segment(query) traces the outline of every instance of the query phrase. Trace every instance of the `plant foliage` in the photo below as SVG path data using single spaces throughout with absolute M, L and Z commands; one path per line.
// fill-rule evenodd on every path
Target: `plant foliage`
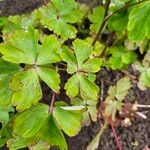
M 66 134 L 71 137 L 76 135 L 80 132 L 81 127 L 90 125 L 92 121 L 95 122 L 101 117 L 106 123 L 105 128 L 111 119 L 114 123 L 117 119 L 116 114 L 122 110 L 125 103 L 124 99 L 132 86 L 132 76 L 127 73 L 114 85 L 109 87 L 109 91 L 102 91 L 106 89 L 102 85 L 101 73 L 104 70 L 117 70 L 124 73 L 129 67 L 135 71 L 135 68 L 139 73 L 139 77 L 133 80 L 142 90 L 150 87 L 150 49 L 149 45 L 150 35 L 150 0 L 145 0 L 141 1 L 135 0 L 130 1 L 126 0 L 119 1 L 107 0 L 102 4 L 98 5 L 84 6 L 73 0 L 52 0 L 47 4 L 35 10 L 30 14 L 20 15 L 5 17 L 0 17 L 0 112 L 0 122 L 2 126 L 0 129 L 0 146 L 1 148 L 6 144 L 10 150 L 16 150 L 28 147 L 31 150 L 47 150 L 54 146 L 62 150 L 67 150 L 68 146 L 65 137 Z M 98 147 L 101 131 L 100 131 L 88 147 L 90 150 Z M 48 102 L 44 100 L 43 81 L 50 90 L 49 94 L 51 98 Z M 65 91 L 67 97 L 63 100 L 58 95 Z M 103 98 L 103 93 L 108 93 L 108 96 Z

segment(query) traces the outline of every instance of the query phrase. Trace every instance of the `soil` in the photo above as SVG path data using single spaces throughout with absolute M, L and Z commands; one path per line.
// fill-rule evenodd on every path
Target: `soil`
M 147 109 L 142 110 L 141 108 L 141 111 L 147 111 L 146 116 L 147 114 L 147 119 L 143 119 L 143 118 L 136 116 L 132 122 L 132 125 L 128 127 L 118 126 L 115 128 L 117 134 L 120 139 L 120 142 L 122 146 L 122 150 L 150 150 L 150 111 Z M 38 7 L 42 5 L 44 1 L 42 0 L 5 0 L 2 2 L 0 2 L 0 6 L 1 14 L 5 16 L 25 13 L 29 12 Z M 87 127 L 83 127 L 80 133 L 76 136 L 72 138 L 66 136 L 67 141 L 70 150 L 86 150 L 86 148 L 88 144 L 96 134 L 100 127 L 98 122 L 96 122 Z M 105 90 L 104 97 L 106 94 L 106 92 L 109 86 L 114 84 L 123 74 L 119 72 L 110 70 L 103 68 L 97 75 L 97 81 L 96 79 L 97 85 L 101 86 L 101 82 L 103 79 L 104 83 L 104 92 Z M 134 85 L 127 98 L 128 99 L 132 98 L 140 104 L 150 104 L 150 89 L 145 91 L 142 91 L 138 89 L 136 85 Z M 98 150 L 117 150 L 116 142 L 114 139 L 112 131 L 110 127 L 106 130 L 106 131 L 102 137 Z M 43 83 L 42 82 L 43 97 L 42 101 L 46 103 L 50 103 L 50 101 L 52 93 L 50 89 Z M 69 77 L 65 72 L 60 72 L 62 82 L 61 86 L 63 90 L 63 87 Z M 65 92 L 66 91 L 62 90 L 61 94 L 57 96 L 57 100 L 63 100 L 69 103 L 69 98 L 65 96 Z M 86 0 L 82 1 L 80 0 L 80 2 L 86 2 L 90 3 L 90 0 Z M 6 148 L 2 148 L 2 150 L 8 149 Z M 134 71 L 130 73 L 134 74 Z

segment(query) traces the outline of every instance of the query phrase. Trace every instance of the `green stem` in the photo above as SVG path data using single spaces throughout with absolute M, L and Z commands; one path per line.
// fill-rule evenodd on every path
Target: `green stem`
M 103 20 L 103 22 L 102 22 L 98 31 L 95 38 L 92 43 L 92 46 L 94 46 L 96 42 L 100 37 L 104 27 L 106 23 L 105 17 L 106 18 L 108 14 L 109 8 L 111 1 L 112 0 L 107 0 L 105 4 L 105 14 Z
M 99 145 L 99 141 L 101 140 L 102 136 L 107 128 L 108 127 L 108 123 L 106 120 L 104 124 L 102 127 L 94 138 L 90 143 L 87 148 L 87 150 L 93 150 L 97 149 Z

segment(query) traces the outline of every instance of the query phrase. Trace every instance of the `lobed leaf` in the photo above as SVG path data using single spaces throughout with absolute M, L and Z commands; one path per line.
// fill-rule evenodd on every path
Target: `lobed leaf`
M 106 99 L 105 104 L 106 102 L 106 106 L 104 114 L 106 118 L 107 118 L 111 117 L 113 121 L 114 119 L 115 121 L 116 115 L 117 110 L 121 110 L 121 109 L 123 105 L 123 103 L 122 102 L 125 97 L 128 93 L 128 92 L 131 87 L 131 83 L 129 78 L 127 77 L 123 77 L 125 78 L 122 78 L 118 81 L 116 85 L 112 86 L 110 86 L 108 93 L 109 94 L 107 98 Z
M 40 48 L 38 52 L 37 63 L 37 65 L 44 65 L 53 63 L 57 62 L 61 60 L 59 54 L 58 55 L 58 51 L 60 48 L 60 44 L 57 38 L 55 37 L 57 36 L 51 35 L 49 36 L 47 36 L 43 38 L 42 46 Z
M 20 71 L 20 67 L 18 65 L 7 62 L 1 59 L 0 60 L 0 103 L 4 108 L 10 104 L 12 96 L 12 91 L 9 86 L 11 81 L 12 77 L 15 73 Z
M 90 28 L 93 32 L 97 32 L 103 20 L 105 12 L 105 10 L 102 6 L 98 6 L 93 9 L 93 13 L 88 16 L 89 19 L 92 23 L 90 27 Z
M 51 69 L 44 67 L 38 67 L 38 74 L 43 81 L 53 90 L 57 93 L 59 93 L 60 86 L 59 88 L 60 81 L 60 77 L 59 74 L 55 71 Z
M 88 79 L 85 75 L 80 74 L 78 77 L 80 82 L 80 94 L 83 99 L 86 100 L 90 99 L 91 100 L 97 100 L 98 97 L 99 87 Z
M 82 115 L 81 111 L 69 110 L 64 110 L 64 109 L 59 107 L 55 107 L 53 114 L 53 115 L 56 120 L 56 121 L 60 127 L 66 134 L 70 136 L 74 136 L 80 131 L 81 127 Z M 68 121 L 69 118 L 69 123 Z
M 72 25 L 72 23 L 76 23 L 81 21 L 83 15 L 81 11 L 78 9 L 77 2 L 76 4 L 74 0 L 59 0 L 61 1 L 52 0 L 50 4 L 46 7 L 43 7 L 39 9 L 40 12 L 42 17 L 41 20 L 42 25 L 46 26 L 46 27 L 52 31 L 53 30 L 56 34 L 61 36 L 65 40 L 69 38 L 70 39 L 75 38 L 77 32 L 76 28 Z
M 42 140 L 46 142 L 52 146 L 59 146 L 60 150 L 66 150 L 68 149 L 66 141 L 63 134 L 59 128 L 59 127 L 56 122 L 55 118 L 51 115 L 50 116 L 49 115 L 43 124 L 40 131 L 39 136 Z
M 38 77 L 38 75 L 35 71 L 35 69 L 29 69 L 29 70 L 18 73 L 13 77 L 11 85 L 12 91 L 13 89 L 12 104 L 13 106 L 17 106 L 17 110 L 24 110 L 30 107 L 31 107 L 32 104 L 37 104 L 38 102 L 42 97 L 42 93 Z
M 82 69 L 80 70 L 87 72 L 95 73 L 99 71 L 100 69 L 101 64 L 102 66 L 102 62 L 101 58 L 95 58 L 91 59 L 85 62 L 81 67 Z
M 37 47 L 38 45 L 38 34 L 37 30 L 32 29 L 34 28 L 29 28 L 29 31 L 27 32 L 17 31 L 13 34 L 7 39 L 7 43 L 4 43 L 0 45 L 0 51 L 3 55 L 3 57 L 2 58 L 7 61 L 14 63 L 18 63 L 33 64 L 35 63 Z
M 114 47 L 110 48 L 110 52 L 112 55 L 109 60 L 110 67 L 113 69 L 120 69 L 124 68 L 128 65 L 131 64 L 136 60 L 137 56 L 135 52 L 133 51 L 128 51 L 122 46 L 116 46 L 118 47 Z
M 73 98 L 74 97 L 76 97 L 79 92 L 79 88 L 80 84 L 79 85 L 78 75 L 76 74 L 74 74 L 68 81 L 65 86 L 66 94 Z
M 60 54 L 62 59 L 63 59 L 63 61 L 67 62 L 67 72 L 70 74 L 72 74 L 77 71 L 77 61 L 74 55 L 73 51 L 70 50 L 67 46 L 63 46 Z
M 77 61 L 79 69 L 81 66 L 87 59 L 92 52 L 93 48 L 91 46 L 87 41 L 83 41 L 79 39 L 77 39 L 73 42 L 73 46 Z
M 128 25 L 129 34 L 128 35 L 131 40 L 136 41 L 142 41 L 146 38 L 150 39 L 150 29 L 149 27 L 150 23 L 150 19 L 148 14 L 150 14 L 150 2 L 148 1 L 146 2 L 144 2 L 137 7 L 134 7 L 129 16 L 129 20 Z
M 31 138 L 35 136 L 40 129 L 43 124 L 47 118 L 48 116 L 48 106 L 44 104 L 39 104 L 36 106 L 34 106 L 18 115 L 12 120 L 11 125 L 13 127 L 13 131 L 18 135 L 22 136 L 24 138 Z

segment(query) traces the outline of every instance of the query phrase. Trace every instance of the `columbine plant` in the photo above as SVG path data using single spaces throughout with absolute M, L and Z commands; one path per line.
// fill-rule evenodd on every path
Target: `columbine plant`
M 102 134 L 108 125 L 115 123 L 117 119 L 116 114 L 122 110 L 125 103 L 124 100 L 132 85 L 133 77 L 124 70 L 131 65 L 139 71 L 139 81 L 136 76 L 134 80 L 142 90 L 143 89 L 150 86 L 150 62 L 149 58 L 150 20 L 148 14 L 150 14 L 150 0 L 136 1 L 122 1 L 116 3 L 110 0 L 106 0 L 105 3 L 95 7 L 94 2 L 89 8 L 77 3 L 73 0 L 51 0 L 48 4 L 37 9 L 30 14 L 18 16 L 0 17 L 0 29 L 2 33 L 3 42 L 0 45 L 0 120 L 2 127 L 0 130 L 0 147 L 3 147 L 6 143 L 10 150 L 15 150 L 27 147 L 31 149 L 41 148 L 47 150 L 52 146 L 56 146 L 63 150 L 67 150 L 68 148 L 64 133 L 71 137 L 77 135 L 83 125 L 90 125 L 91 121 L 96 121 L 101 118 L 105 121 L 103 126 L 88 147 L 89 150 L 96 149 Z M 124 73 L 125 77 L 121 78 L 117 83 L 109 88 L 107 98 L 100 102 L 100 88 L 96 83 L 97 75 L 101 68 L 116 70 Z M 41 82 L 45 82 L 47 86 L 51 89 L 52 97 L 48 105 L 42 101 L 43 91 L 42 93 Z M 65 85 L 60 87 L 61 82 L 60 71 L 65 71 L 69 74 L 69 78 Z M 61 94 L 62 90 L 61 88 L 65 88 L 66 94 L 71 100 L 67 103 L 63 100 L 57 99 L 56 95 Z M 140 54 L 145 55 L 141 64 Z M 59 66 L 65 66 L 62 68 Z

